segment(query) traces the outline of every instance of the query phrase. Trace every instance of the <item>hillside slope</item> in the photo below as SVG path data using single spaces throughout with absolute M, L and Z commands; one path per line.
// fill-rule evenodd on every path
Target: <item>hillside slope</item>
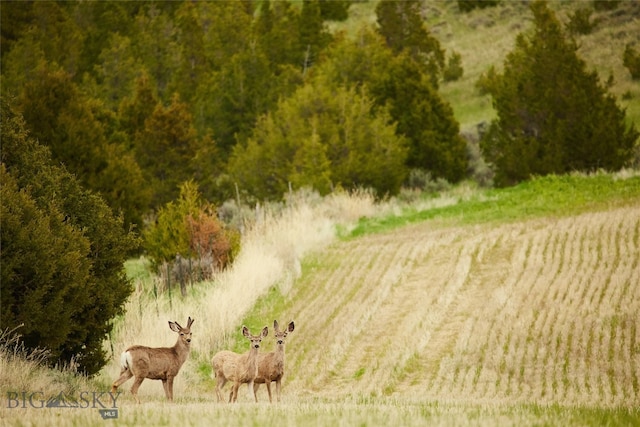
M 529 30 L 531 26 L 532 16 L 526 1 L 503 1 L 497 6 L 460 13 L 455 0 L 425 0 L 423 10 L 427 28 L 440 42 L 448 58 L 454 52 L 460 53 L 464 72 L 462 78 L 456 81 L 441 83 L 440 93 L 452 106 L 455 116 L 464 132 L 474 132 L 477 124 L 492 120 L 495 116 L 489 96 L 480 94 L 475 85 L 478 78 L 492 66 L 501 69 L 506 56 L 514 47 L 517 34 Z M 628 121 L 640 126 L 640 85 L 633 81 L 630 74 L 623 64 L 622 56 L 627 43 L 640 49 L 640 2 L 633 0 L 622 0 L 614 10 L 594 11 L 590 22 L 597 23 L 591 34 L 578 36 L 579 54 L 586 62 L 589 68 L 598 72 L 603 83 L 612 78 L 609 90 L 617 98 L 620 105 L 627 110 Z M 351 4 L 349 21 L 330 24 L 331 31 L 343 31 L 353 36 L 361 25 L 376 25 L 375 7 L 377 0 Z M 553 0 L 548 3 L 563 23 L 569 23 L 569 17 L 576 9 L 589 7 L 591 2 L 583 1 L 561 1 Z
M 640 273 L 640 206 L 627 206 L 565 218 L 548 218 L 502 225 L 486 225 L 446 228 L 431 220 L 388 232 L 340 242 L 306 263 L 304 275 L 288 295 L 283 311 L 296 320 L 296 329 L 289 339 L 287 353 L 289 370 L 285 390 L 290 399 L 311 395 L 320 397 L 379 396 L 447 402 L 488 403 L 558 403 L 575 405 L 637 407 L 640 403 Z

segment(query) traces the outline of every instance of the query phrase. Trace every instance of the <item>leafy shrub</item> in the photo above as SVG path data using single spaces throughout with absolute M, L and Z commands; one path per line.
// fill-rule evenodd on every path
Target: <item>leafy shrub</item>
M 493 64 L 487 71 L 481 74 L 475 84 L 475 87 L 481 95 L 491 94 L 497 82 L 498 74 Z
M 210 278 L 229 264 L 239 249 L 239 234 L 226 228 L 223 222 L 218 219 L 215 207 L 202 200 L 196 184 L 192 181 L 182 183 L 178 200 L 170 202 L 159 210 L 157 220 L 143 232 L 144 246 L 156 271 L 160 272 L 168 286 L 172 280 L 179 280 L 184 295 L 186 283 Z
M 443 77 L 445 81 L 455 81 L 459 79 L 463 76 L 464 71 L 462 65 L 462 59 L 460 54 L 456 52 L 452 52 L 451 56 L 449 58 L 446 66 L 443 73 Z
M 590 34 L 597 25 L 598 21 L 592 21 L 591 18 L 593 13 L 593 9 L 588 7 L 577 8 L 572 14 L 569 15 L 569 22 L 566 27 L 570 34 L 576 34 L 585 35 Z
M 420 169 L 412 169 L 409 173 L 406 186 L 410 189 L 417 189 L 427 193 L 436 193 L 447 190 L 451 188 L 451 184 L 444 179 L 439 177 L 434 179 L 431 172 Z
M 631 75 L 633 80 L 640 80 L 640 55 L 629 43 L 625 48 L 623 55 L 623 64 L 629 71 Z
M 500 0 L 458 0 L 457 3 L 459 8 L 461 12 L 468 12 L 474 9 L 479 8 L 485 8 L 494 6 L 498 4 Z
M 103 342 L 111 330 L 113 318 L 123 312 L 124 302 L 133 290 L 123 268 L 124 260 L 138 244 L 137 238 L 124 230 L 122 217 L 116 217 L 101 198 L 81 187 L 76 178 L 54 162 L 48 149 L 29 136 L 23 119 L 2 101 L 2 163 L 0 167 L 1 194 L 0 215 L 0 231 L 2 252 L 0 272 L 1 323 L 3 327 L 14 328 L 22 324 L 21 334 L 24 345 L 30 349 L 41 348 L 49 350 L 47 361 L 51 364 L 68 365 L 73 362 L 79 371 L 92 375 L 98 372 L 107 362 Z

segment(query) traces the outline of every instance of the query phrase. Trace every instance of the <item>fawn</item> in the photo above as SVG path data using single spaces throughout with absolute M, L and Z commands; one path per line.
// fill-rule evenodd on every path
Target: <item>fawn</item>
M 218 352 L 212 359 L 212 363 L 215 376 L 217 380 L 216 389 L 216 393 L 218 401 L 222 401 L 222 389 L 227 381 L 233 381 L 233 386 L 229 398 L 229 402 L 236 402 L 239 388 L 241 384 L 247 383 L 250 392 L 253 392 L 255 401 L 258 402 L 253 385 L 258 370 L 257 361 L 258 350 L 262 339 L 268 335 L 268 326 L 263 327 L 260 335 L 252 335 L 247 327 L 243 326 L 242 331 L 243 335 L 250 340 L 250 350 L 248 353 L 240 354 L 227 350 Z
M 277 401 L 280 402 L 281 386 L 282 378 L 284 374 L 285 356 L 285 349 L 284 345 L 287 334 L 293 332 L 294 328 L 294 323 L 292 320 L 284 331 L 280 331 L 277 320 L 274 320 L 274 327 L 276 343 L 276 350 L 268 353 L 262 353 L 258 355 L 258 374 L 254 381 L 254 392 L 257 400 L 257 391 L 260 384 L 265 383 L 267 388 L 270 403 L 272 403 L 271 382 L 276 381 L 276 393 Z
M 121 356 L 121 371 L 120 376 L 112 385 L 111 392 L 115 393 L 118 387 L 135 375 L 135 382 L 130 390 L 137 403 L 141 403 L 136 392 L 145 378 L 162 381 L 166 396 L 169 401 L 173 401 L 173 382 L 181 367 L 188 357 L 192 335 L 190 328 L 194 321 L 189 317 L 185 329 L 176 322 L 168 322 L 171 330 L 179 334 L 176 344 L 172 347 L 153 348 L 137 345 L 129 347 Z

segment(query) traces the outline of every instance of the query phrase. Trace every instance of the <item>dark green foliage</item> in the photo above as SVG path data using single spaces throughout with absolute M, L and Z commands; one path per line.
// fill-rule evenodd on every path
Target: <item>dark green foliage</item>
M 443 178 L 451 182 L 456 182 L 463 178 L 466 168 L 465 142 L 459 135 L 459 126 L 450 107 L 432 86 L 430 77 L 424 74 L 423 68 L 406 52 L 395 55 L 386 45 L 379 35 L 364 29 L 354 41 L 345 40 L 328 50 L 327 60 L 317 68 L 316 77 L 325 86 L 366 86 L 376 103 L 376 108 L 386 108 L 397 126 L 397 133 L 407 139 L 409 150 L 405 165 L 410 169 L 424 169 L 438 178 Z
M 477 8 L 481 8 L 492 7 L 499 4 L 499 0 L 457 0 L 458 6 L 461 12 L 468 12 L 472 10 Z
M 314 64 L 321 50 L 328 45 L 331 39 L 330 35 L 324 26 L 324 21 L 321 13 L 320 0 L 303 0 L 303 4 L 298 23 L 299 30 L 298 43 L 298 51 L 301 55 L 301 63 L 304 72 Z
M 124 231 L 122 217 L 115 217 L 100 197 L 82 188 L 74 177 L 53 162 L 47 149 L 28 135 L 24 120 L 2 101 L 2 188 L 1 243 L 2 247 L 1 270 L 2 326 L 11 328 L 24 324 L 20 331 L 27 347 L 45 347 L 51 351 L 51 362 L 76 363 L 80 370 L 90 374 L 96 373 L 106 362 L 102 343 L 110 330 L 113 317 L 121 313 L 124 302 L 132 290 L 123 270 L 123 262 L 138 243 L 133 235 Z
M 68 73 L 52 65 L 41 64 L 33 79 L 26 83 L 20 102 L 20 108 L 24 113 L 24 118 L 34 138 L 50 147 L 53 158 L 63 164 L 87 186 L 91 186 L 92 182 L 106 165 L 107 160 L 103 151 L 106 144 L 103 126 L 96 118 L 90 104 L 82 96 Z
M 597 22 L 591 19 L 593 13 L 593 9 L 589 7 L 583 7 L 576 9 L 573 13 L 569 15 L 569 21 L 566 27 L 569 33 L 575 35 L 583 35 L 590 34 L 596 26 Z
M 162 10 L 161 6 L 166 3 L 179 4 L 178 2 L 148 2 L 143 7 L 135 18 L 134 26 L 135 36 L 132 40 L 132 50 L 135 57 L 144 64 L 145 68 L 153 82 L 160 99 L 165 102 L 169 102 L 174 93 L 171 89 L 174 77 L 183 75 L 179 72 L 182 60 L 182 49 L 178 40 L 179 30 L 171 15 Z
M 640 80 L 640 55 L 631 45 L 627 45 L 623 54 L 623 64 L 631 74 L 633 80 Z
M 444 178 L 451 182 L 457 182 L 464 178 L 466 167 L 466 152 L 465 143 L 459 134 L 459 126 L 448 103 L 444 101 L 432 87 L 429 79 L 420 72 L 420 67 L 409 57 L 403 54 L 394 60 L 391 70 L 380 84 L 372 87 L 372 93 L 376 99 L 385 101 L 391 115 L 397 123 L 397 131 L 408 138 L 409 150 L 406 163 L 409 168 L 423 169 L 430 172 L 437 178 Z
M 445 65 L 445 55 L 438 40 L 430 34 L 423 21 L 421 14 L 421 2 L 412 0 L 406 1 L 381 0 L 376 7 L 377 22 L 379 26 L 378 30 L 385 39 L 387 44 L 396 55 L 404 51 L 421 66 L 424 67 L 424 71 L 431 79 L 432 84 L 436 88 Z
M 33 2 L 29 1 L 22 1 L 13 3 L 11 7 L 6 7 L 6 3 L 2 6 L 2 10 L 0 14 L 0 51 L 3 60 L 6 53 L 10 51 L 14 43 L 19 40 L 32 21 L 32 14 Z
M 151 202 L 151 207 L 158 207 L 170 201 L 178 196 L 180 183 L 189 179 L 194 174 L 194 166 L 193 162 L 200 150 L 202 141 L 198 137 L 192 122 L 192 118 L 186 106 L 175 94 L 169 107 L 157 104 L 151 115 L 144 121 L 144 128 L 137 133 L 135 139 L 135 150 L 136 158 L 142 169 L 146 179 L 154 191 Z
M 406 153 L 404 140 L 395 135 L 394 128 L 388 124 L 391 119 L 382 111 L 376 114 L 372 109 L 372 103 L 365 94 L 354 89 L 330 89 L 324 86 L 306 85 L 289 98 L 280 102 L 277 110 L 262 117 L 246 145 L 235 149 L 229 165 L 230 174 L 242 191 L 256 198 L 280 199 L 288 190 L 290 183 L 296 189 L 306 186 L 313 187 L 324 195 L 337 185 L 345 188 L 368 187 L 375 189 L 379 195 L 397 192 L 406 174 L 404 164 Z
M 595 10 L 602 11 L 609 10 L 613 10 L 617 8 L 621 1 L 622 0 L 593 0 L 593 5 L 595 9 Z
M 103 108 L 100 102 L 86 98 L 80 91 L 68 73 L 52 65 L 41 63 L 30 80 L 25 83 L 19 105 L 31 134 L 42 144 L 48 146 L 54 160 L 62 164 L 79 179 L 85 187 L 101 193 L 111 207 L 124 215 L 127 227 L 132 224 L 142 225 L 142 210 L 148 204 L 149 196 L 144 184 L 140 169 L 128 148 L 129 142 L 123 135 L 118 135 L 117 120 L 114 115 Z
M 266 0 L 261 3 L 260 12 L 253 26 L 253 32 L 256 36 L 256 42 L 262 51 L 272 64 L 272 69 L 277 72 L 277 67 L 286 64 L 295 66 L 301 69 L 303 64 L 304 54 L 306 47 L 299 43 L 298 39 L 299 35 L 299 15 L 289 2 L 275 1 Z
M 459 79 L 463 76 L 464 72 L 462 65 L 462 58 L 460 54 L 456 52 L 452 52 L 451 56 L 449 58 L 446 66 L 443 72 L 443 77 L 444 81 L 455 81 Z
M 267 110 L 275 101 L 273 98 L 275 94 L 273 88 L 278 80 L 270 73 L 270 67 L 268 59 L 258 50 L 245 50 L 234 55 L 219 71 L 212 74 L 208 80 L 209 84 L 203 88 L 201 94 L 205 117 L 208 125 L 213 129 L 214 135 L 223 155 L 227 158 L 238 139 L 246 139 L 255 124 L 256 117 Z
M 351 4 L 351 0 L 319 0 L 319 4 L 321 15 L 323 20 L 336 21 L 344 21 L 348 19 L 348 10 Z
M 638 131 L 625 125 L 625 114 L 601 85 L 595 72 L 587 72 L 585 63 L 577 56 L 575 43 L 565 37 L 555 16 L 543 1 L 531 4 L 535 27 L 531 35 L 518 34 L 515 49 L 507 56 L 502 74 L 497 76 L 496 84 L 489 87 L 499 117 L 491 124 L 481 143 L 484 156 L 496 166 L 496 184 L 509 185 L 536 175 L 575 171 L 591 171 L 601 168 L 611 170 L 619 169 L 629 161 Z
M 497 72 L 494 66 L 492 64 L 486 72 L 482 73 L 476 82 L 474 86 L 480 94 L 485 95 L 492 93 L 496 88 L 499 81 L 499 77 Z
M 156 270 L 162 263 L 174 259 L 178 253 L 186 256 L 190 256 L 189 238 L 187 218 L 198 214 L 202 202 L 196 185 L 191 181 L 181 184 L 179 197 L 175 201 L 171 201 L 159 209 L 155 223 L 146 229 L 143 234 L 144 246 Z

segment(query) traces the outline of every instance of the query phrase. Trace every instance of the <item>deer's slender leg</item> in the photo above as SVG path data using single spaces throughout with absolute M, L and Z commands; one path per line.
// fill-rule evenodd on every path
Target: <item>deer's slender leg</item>
M 131 392 L 135 399 L 139 405 L 140 401 L 137 395 L 138 390 L 142 382 L 143 382 L 145 378 L 144 376 L 140 376 L 135 378 L 135 381 L 131 389 Z
M 112 384 L 111 392 L 114 393 L 116 392 L 118 387 L 132 377 L 133 375 L 129 369 L 122 369 L 120 377 Z

